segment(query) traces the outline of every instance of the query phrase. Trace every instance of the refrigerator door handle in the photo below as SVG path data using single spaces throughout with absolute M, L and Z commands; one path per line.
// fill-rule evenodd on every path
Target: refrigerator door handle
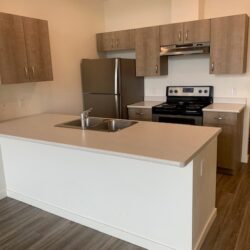
M 117 95 L 115 95 L 115 106 L 116 118 L 120 118 L 120 109 L 119 98 L 121 98 Z
M 115 68 L 114 83 L 114 91 L 115 95 L 118 95 L 118 75 L 119 71 L 118 73 L 119 67 L 118 69 L 119 65 L 119 59 L 115 59 Z

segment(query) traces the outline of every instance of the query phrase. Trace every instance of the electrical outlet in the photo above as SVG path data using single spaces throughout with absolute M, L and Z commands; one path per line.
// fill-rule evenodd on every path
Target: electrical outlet
M 237 89 L 236 88 L 232 88 L 231 90 L 233 98 L 235 96 L 237 96 Z

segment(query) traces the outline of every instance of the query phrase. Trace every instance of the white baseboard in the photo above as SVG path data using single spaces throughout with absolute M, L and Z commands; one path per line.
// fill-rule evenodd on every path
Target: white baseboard
M 0 200 L 6 198 L 7 197 L 7 193 L 5 189 L 1 189 L 3 190 L 0 190 Z
M 155 241 L 130 232 L 125 231 L 119 228 L 116 228 L 110 225 L 108 225 L 90 218 L 84 217 L 80 215 L 74 213 L 63 208 L 55 206 L 55 205 L 44 202 L 11 190 L 7 189 L 7 196 L 20 201 L 48 212 L 69 220 L 80 224 L 93 229 L 120 239 L 142 247 L 147 249 L 162 250 L 176 250 L 176 248 L 170 247 L 164 244 Z
M 199 250 L 201 247 L 211 227 L 217 215 L 217 208 L 215 208 L 211 214 L 199 238 L 194 248 L 195 250 Z

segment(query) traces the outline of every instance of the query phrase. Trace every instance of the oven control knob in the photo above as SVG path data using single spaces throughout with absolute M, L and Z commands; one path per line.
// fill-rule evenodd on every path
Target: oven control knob
M 199 90 L 199 93 L 202 93 L 202 90 Z
M 205 90 L 204 93 L 208 93 L 208 90 Z
M 173 93 L 173 90 L 168 91 L 171 93 Z
M 175 90 L 174 93 L 178 93 L 178 90 Z

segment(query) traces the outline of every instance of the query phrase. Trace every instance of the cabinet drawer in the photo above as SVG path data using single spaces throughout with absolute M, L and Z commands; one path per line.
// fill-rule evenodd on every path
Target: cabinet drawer
M 237 113 L 221 112 L 210 112 L 205 111 L 203 115 L 203 123 L 204 125 L 208 124 L 223 125 L 237 125 Z
M 132 120 L 137 120 L 148 121 L 152 121 L 152 109 L 136 108 L 129 108 L 128 111 L 129 115 L 129 119 Z

